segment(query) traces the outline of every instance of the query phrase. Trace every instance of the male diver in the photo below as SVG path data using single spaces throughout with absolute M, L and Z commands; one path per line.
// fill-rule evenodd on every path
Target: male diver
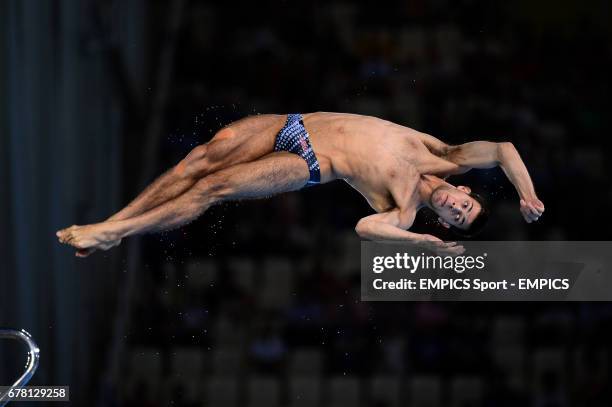
M 544 205 L 538 198 L 526 167 L 514 146 L 508 142 L 475 141 L 459 145 L 449 145 L 430 135 L 375 117 L 352 114 L 318 112 L 309 114 L 261 115 L 247 117 L 223 128 L 208 143 L 197 146 L 180 162 L 157 179 L 127 206 L 104 222 L 82 226 L 75 225 L 56 232 L 60 242 L 74 246 L 78 257 L 85 257 L 98 249 L 107 250 L 117 245 L 127 236 L 176 228 L 195 219 L 213 205 L 224 201 L 261 198 L 339 179 L 344 180 L 362 194 L 377 213 L 360 219 L 355 228 L 360 237 L 368 239 L 405 241 L 423 245 L 442 254 L 460 254 L 465 249 L 454 242 L 445 242 L 433 235 L 409 232 L 418 210 L 427 207 L 436 213 L 440 223 L 462 237 L 470 237 L 482 229 L 488 214 L 482 199 L 465 186 L 453 186 L 444 179 L 474 169 L 482 169 L 500 166 L 516 189 L 520 199 L 520 211 L 527 224 L 538 220 L 544 211 Z

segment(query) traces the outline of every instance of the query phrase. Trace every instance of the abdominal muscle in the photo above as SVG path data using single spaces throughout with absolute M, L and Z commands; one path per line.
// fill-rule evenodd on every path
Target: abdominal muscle
M 390 123 L 374 117 L 340 113 L 317 112 L 303 115 L 305 127 L 309 134 L 314 151 L 318 158 L 329 160 L 332 174 L 335 178 L 352 178 L 359 169 L 362 164 L 380 159 L 380 142 L 385 139 L 384 134 L 388 132 L 384 123 Z

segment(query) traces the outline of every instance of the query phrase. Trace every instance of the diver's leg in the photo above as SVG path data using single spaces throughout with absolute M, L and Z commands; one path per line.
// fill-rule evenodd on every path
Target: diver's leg
M 79 249 L 95 248 L 106 250 L 114 246 L 114 242 L 128 236 L 151 232 L 161 231 L 178 227 L 195 219 L 215 203 L 228 200 L 251 199 L 267 197 L 275 194 L 299 189 L 306 184 L 310 176 L 306 162 L 299 156 L 285 152 L 276 152 L 249 163 L 239 164 L 211 174 L 196 182 L 191 189 L 178 197 L 140 215 L 119 221 L 108 221 L 97 224 L 82 226 L 73 226 L 57 233 L 61 242 L 69 244 Z
M 212 172 L 241 163 L 255 160 L 273 151 L 276 135 L 284 125 L 287 115 L 259 115 L 245 118 L 229 125 L 218 132 L 210 142 L 197 146 L 180 162 L 161 176 L 124 208 L 109 218 L 109 220 L 121 220 L 138 215 L 178 196 L 190 188 L 201 178 Z
M 210 142 L 197 146 L 182 160 L 175 166 L 163 174 L 152 183 L 123 209 L 108 218 L 109 221 L 123 220 L 136 216 L 180 195 L 189 189 L 201 178 L 212 172 L 234 165 L 255 160 L 273 151 L 276 136 L 283 126 L 286 120 L 286 115 L 258 115 L 244 118 L 225 127 L 217 133 Z M 79 254 L 83 257 L 92 253 L 95 249 L 81 250 Z M 118 245 L 121 241 L 114 241 L 113 245 Z

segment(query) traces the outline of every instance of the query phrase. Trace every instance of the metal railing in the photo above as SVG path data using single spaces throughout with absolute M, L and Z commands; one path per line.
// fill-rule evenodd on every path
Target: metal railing
M 22 388 L 28 383 L 33 376 L 39 364 L 40 351 L 37 345 L 34 341 L 29 333 L 24 330 L 17 331 L 19 330 L 4 329 L 0 328 L 0 339 L 12 339 L 21 341 L 27 345 L 28 349 L 28 359 L 26 365 L 26 369 L 19 379 L 10 387 L 10 389 L 3 394 L 0 394 L 0 407 L 4 406 L 11 400 L 9 396 L 10 391 Z

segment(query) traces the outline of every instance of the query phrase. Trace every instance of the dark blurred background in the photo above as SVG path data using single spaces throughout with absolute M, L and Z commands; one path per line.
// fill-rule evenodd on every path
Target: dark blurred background
M 229 203 L 213 208 L 194 224 L 171 232 L 125 241 L 120 248 L 82 260 L 56 242 L 54 231 L 67 225 L 98 222 L 122 207 L 149 182 L 225 125 L 248 114 L 335 111 L 374 115 L 424 131 L 452 144 L 479 139 L 514 142 L 527 164 L 547 212 L 537 225 L 526 225 L 519 215 L 518 197 L 500 170 L 479 171 L 459 179 L 490 198 L 494 215 L 481 240 L 609 240 L 608 214 L 612 204 L 609 151 L 610 74 L 612 66 L 612 4 L 606 1 L 402 1 L 357 3 L 345 1 L 279 1 L 239 2 L 112 0 L 8 0 L 0 2 L 0 326 L 27 329 L 41 345 L 41 366 L 31 385 L 71 385 L 72 405 L 121 406 L 531 406 L 610 406 L 612 305 L 605 303 L 366 303 L 359 300 L 359 239 L 352 229 L 359 218 L 372 212 L 359 194 L 340 182 L 260 201 Z M 1 342 L 0 347 L 0 384 L 13 382 L 24 362 L 24 351 L 16 344 Z M 417 221 L 417 231 L 442 234 L 432 217 L 422 214 Z

